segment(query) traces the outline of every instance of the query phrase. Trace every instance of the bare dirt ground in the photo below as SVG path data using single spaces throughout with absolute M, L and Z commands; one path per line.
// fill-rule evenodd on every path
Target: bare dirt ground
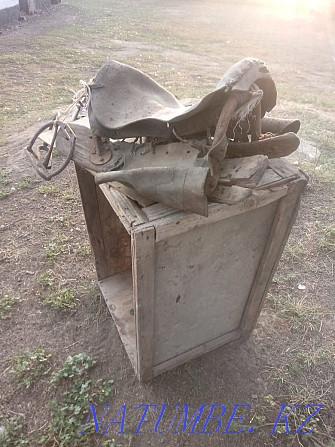
M 258 2 L 170 1 L 139 0 L 135 1 L 100 0 L 96 2 L 70 0 L 52 9 L 50 15 L 45 13 L 29 19 L 20 27 L 7 30 L 0 38 L 0 162 L 1 172 L 0 325 L 1 347 L 0 370 L 0 446 L 157 446 L 297 446 L 334 446 L 334 351 L 334 275 L 335 231 L 334 215 L 335 167 L 335 68 L 334 23 L 325 11 L 303 7 L 304 2 L 297 2 L 296 6 L 271 8 Z M 49 184 L 37 178 L 26 159 L 23 149 L 36 129 L 60 107 L 71 102 L 70 88 L 76 90 L 80 79 L 88 80 L 106 60 L 117 59 L 144 70 L 180 98 L 199 97 L 213 88 L 223 73 L 232 64 L 247 55 L 262 58 L 268 65 L 278 85 L 279 99 L 273 115 L 301 118 L 302 136 L 315 144 L 323 154 L 316 164 L 301 163 L 310 175 L 310 182 L 303 197 L 300 213 L 256 329 L 248 340 L 230 344 L 158 377 L 150 384 L 138 384 L 108 311 L 99 295 L 73 165 Z M 70 391 L 74 378 L 55 390 L 49 385 L 52 373 L 61 369 L 68 356 L 86 352 L 97 364 L 78 378 L 83 381 L 114 380 L 113 393 L 98 406 L 99 418 L 103 413 L 103 404 L 113 405 L 113 417 L 127 404 L 125 436 L 117 434 L 121 425 L 114 426 L 107 435 L 90 436 L 87 441 L 77 433 L 88 416 L 71 407 L 66 400 L 66 391 L 75 399 L 77 393 Z M 227 410 L 221 430 L 212 434 L 190 434 L 169 430 L 177 405 L 189 405 L 192 416 L 200 405 L 226 405 Z M 324 405 L 311 434 L 269 434 L 284 404 L 303 406 L 289 420 L 292 432 L 308 417 L 306 405 Z M 235 405 L 252 405 L 251 415 L 231 426 L 231 431 L 240 431 L 243 424 L 247 428 L 240 434 L 223 433 Z M 49 298 L 61 295 L 66 290 L 71 308 L 59 310 L 42 303 Z M 144 404 L 159 405 L 158 410 L 151 408 L 141 434 L 134 434 L 141 417 L 135 410 Z M 170 405 L 161 434 L 155 433 L 154 428 L 162 405 Z M 40 346 L 51 356 L 48 360 L 33 360 L 34 354 Z M 22 383 L 23 377 L 33 377 L 35 371 L 43 371 L 28 388 Z M 66 429 L 58 424 L 64 420 L 75 427 L 69 438 L 65 438 Z M 14 357 L 23 353 L 28 355 L 28 364 Z M 211 421 L 207 431 L 215 431 L 218 423 Z M 59 408 L 65 408 L 65 419 L 60 413 Z M 15 375 L 20 366 L 24 373 Z M 248 432 L 250 426 L 256 427 L 253 433 Z M 85 402 L 87 411 L 91 400 Z

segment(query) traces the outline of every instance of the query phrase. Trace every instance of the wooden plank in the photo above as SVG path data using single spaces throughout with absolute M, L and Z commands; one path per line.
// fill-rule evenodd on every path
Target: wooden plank
M 155 290 L 154 285 L 155 259 L 155 231 L 154 227 L 148 227 L 143 231 L 135 228 L 132 232 L 133 271 L 134 298 L 135 302 L 137 354 L 137 375 L 140 381 L 150 381 L 153 377 L 153 359 L 154 339 L 153 312 Z
M 266 247 L 255 278 L 240 326 L 242 333 L 246 334 L 250 332 L 255 325 L 275 271 L 297 215 L 301 195 L 307 183 L 306 178 L 301 174 L 299 179 L 289 184 L 287 195 L 279 203 L 276 213 L 269 236 Z
M 103 279 L 114 274 L 130 269 L 131 265 L 131 249 L 130 238 L 119 219 L 107 202 L 99 187 L 96 186 L 92 175 L 76 165 L 75 165 L 86 223 L 92 249 L 95 259 L 96 268 L 98 279 Z
M 253 193 L 251 189 L 234 185 L 232 186 L 226 186 L 218 185 L 216 189 L 210 198 L 211 203 L 212 202 L 226 204 L 231 205 L 242 202 Z
M 154 377 L 166 371 L 176 367 L 184 363 L 202 355 L 228 343 L 239 338 L 241 334 L 239 330 L 235 330 L 226 334 L 190 350 L 158 365 L 154 366 Z
M 179 212 L 179 210 L 177 209 L 168 207 L 160 203 L 156 203 L 154 204 L 149 206 L 142 209 L 143 212 L 146 216 L 149 222 L 151 222 L 161 218 L 166 217 Z
M 99 281 L 99 286 L 108 308 L 112 316 L 118 330 L 120 337 L 134 369 L 136 370 L 137 366 L 136 341 L 135 318 L 132 277 L 131 269 L 126 271 L 109 277 L 103 280 Z
M 156 241 L 161 241 L 169 238 L 175 235 L 187 232 L 193 228 L 208 225 L 239 214 L 245 213 L 258 208 L 262 207 L 279 199 L 285 195 L 287 191 L 287 186 L 285 185 L 273 192 L 269 190 L 253 190 L 253 193 L 243 202 L 232 205 L 211 203 L 209 206 L 209 213 L 207 217 L 184 212 L 178 212 L 163 218 L 155 220 L 153 223 L 156 230 Z M 146 226 L 150 227 L 152 223 L 144 224 L 139 228 L 144 230 Z
M 269 161 L 267 157 L 262 155 L 255 155 L 255 156 L 236 159 L 227 159 L 223 161 L 218 184 L 226 185 L 228 186 L 235 185 L 252 188 L 255 187 L 262 177 L 265 171 L 269 165 Z
M 136 191 L 134 189 L 127 186 L 121 183 L 117 182 L 111 182 L 110 184 L 113 188 L 117 190 L 136 202 L 141 206 L 139 207 L 147 207 L 151 205 L 155 202 L 142 196 Z
M 119 218 L 123 223 L 125 227 L 130 234 L 131 228 L 142 224 L 147 222 L 147 218 L 143 213 L 141 209 L 135 202 L 119 191 L 115 189 L 108 184 L 101 184 L 99 186 L 105 195 L 108 201 Z
M 123 224 L 120 220 L 107 200 L 100 187 L 96 186 L 97 192 L 97 197 L 103 237 L 104 239 L 104 256 L 106 265 L 107 277 L 131 269 L 132 262 L 131 245 L 131 239 Z
M 159 364 L 187 351 L 217 338 L 233 330 L 238 329 L 265 246 L 277 205 L 271 202 L 268 206 L 200 227 L 191 230 L 185 234 L 180 234 L 155 244 L 155 282 L 156 294 L 154 316 L 155 339 L 154 352 L 154 365 Z
M 299 170 L 297 166 L 293 165 L 289 161 L 282 158 L 276 158 L 269 160 L 269 167 L 279 175 L 283 178 L 290 178 L 294 177 L 296 178 L 298 176 Z
M 102 279 L 108 276 L 108 269 L 105 257 L 104 240 L 97 196 L 97 191 L 94 179 L 91 174 L 90 174 L 75 164 L 77 177 L 86 224 L 92 250 L 95 260 L 97 274 L 99 279 Z

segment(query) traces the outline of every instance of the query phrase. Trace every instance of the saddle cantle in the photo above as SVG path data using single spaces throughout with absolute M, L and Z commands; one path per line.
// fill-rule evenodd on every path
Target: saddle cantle
M 260 101 L 262 116 L 273 108 L 276 103 L 277 94 L 275 84 L 268 70 L 263 62 L 257 59 L 247 58 L 237 63 L 225 73 L 215 90 L 193 104 L 188 106 L 183 105 L 169 92 L 144 73 L 134 68 L 116 61 L 111 61 L 107 63 L 100 69 L 91 85 L 91 94 L 89 112 L 90 125 L 96 135 L 107 138 L 119 139 L 135 137 L 162 137 L 169 138 L 174 131 L 181 137 L 202 133 L 211 128 L 215 128 L 223 106 L 230 92 L 235 91 L 248 92 L 246 103 L 242 104 L 235 112 L 233 118 L 238 119 L 244 118 L 251 110 L 253 105 Z

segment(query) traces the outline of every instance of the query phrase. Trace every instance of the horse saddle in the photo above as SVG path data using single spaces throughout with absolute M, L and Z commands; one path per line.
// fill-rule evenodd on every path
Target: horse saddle
M 275 106 L 277 94 L 275 84 L 266 66 L 262 61 L 252 58 L 246 58 L 231 67 L 224 75 L 214 91 L 192 105 L 183 105 L 169 92 L 144 73 L 132 67 L 116 61 L 107 62 L 99 71 L 90 86 L 89 121 L 94 134 L 103 138 L 121 139 L 135 137 L 158 137 L 169 138 L 174 133 L 181 137 L 186 137 L 205 132 L 211 128 L 215 128 L 222 108 L 230 92 L 244 92 L 246 101 L 237 108 L 233 116 L 237 120 L 245 116 L 252 110 L 252 106 L 260 101 L 262 117 Z
M 300 125 L 299 121 L 273 120 L 263 116 L 275 106 L 277 94 L 275 84 L 265 64 L 258 59 L 246 58 L 231 67 L 224 75 L 214 90 L 191 105 L 183 105 L 170 93 L 148 76 L 134 68 L 116 61 L 110 61 L 103 66 L 87 89 L 84 109 L 88 111 L 88 117 L 65 123 L 58 121 L 46 124 L 34 137 L 27 149 L 33 166 L 43 178 L 49 179 L 61 171 L 71 160 L 94 173 L 96 184 L 117 181 L 132 189 L 144 197 L 171 207 L 204 215 L 208 214 L 208 200 L 216 189 L 224 157 L 243 157 L 258 154 L 273 156 L 286 155 L 296 149 L 299 141 L 294 132 L 298 130 Z M 41 131 L 55 127 L 51 143 L 43 160 L 39 151 L 34 152 L 33 146 Z M 61 154 L 67 158 L 62 166 L 49 174 L 54 142 Z M 279 138 L 260 138 L 261 130 L 272 134 L 272 129 L 283 136 Z

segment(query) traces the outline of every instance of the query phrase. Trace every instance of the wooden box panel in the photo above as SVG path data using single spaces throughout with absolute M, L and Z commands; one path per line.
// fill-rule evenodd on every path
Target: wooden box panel
M 250 332 L 255 325 L 268 289 L 296 216 L 301 195 L 307 181 L 303 174 L 283 160 L 274 160 L 263 178 L 263 184 L 242 202 L 229 204 L 210 203 L 208 218 L 169 209 L 157 204 L 142 208 L 116 189 L 109 185 L 96 186 L 92 175 L 81 169 L 76 169 L 89 236 L 95 258 L 97 274 L 100 287 L 136 374 L 140 380 L 146 381 L 163 372 Z
M 157 243 L 155 257 L 154 346 L 154 364 L 157 365 L 189 350 L 224 335 L 233 330 L 238 329 L 253 282 L 266 244 L 277 205 L 276 201 L 264 207 L 206 226 L 199 227 Z

